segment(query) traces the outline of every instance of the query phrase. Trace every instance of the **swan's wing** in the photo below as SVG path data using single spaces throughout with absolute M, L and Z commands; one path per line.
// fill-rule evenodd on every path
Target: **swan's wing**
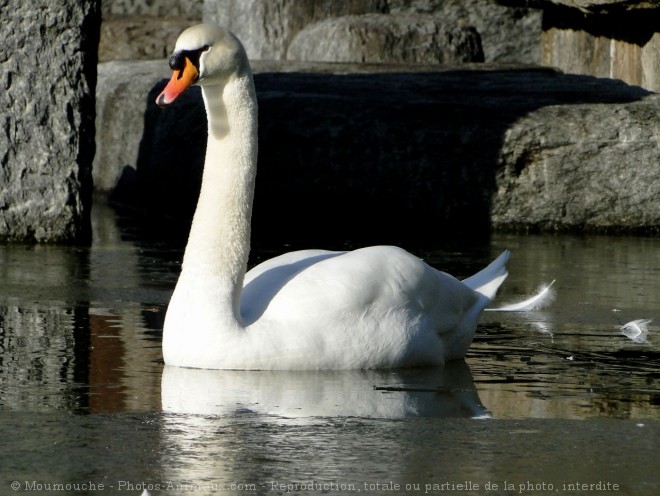
M 246 281 L 241 307 L 250 338 L 258 341 L 261 353 L 251 358 L 267 368 L 277 368 L 277 361 L 285 358 L 300 368 L 362 368 L 443 363 L 444 359 L 461 357 L 471 341 L 482 306 L 477 293 L 457 279 L 435 269 L 401 248 L 381 246 L 341 253 L 316 251 L 288 254 L 258 267 Z
M 459 281 L 430 267 L 418 258 L 402 249 L 388 246 L 375 246 L 347 252 L 328 252 L 312 251 L 288 254 L 263 264 L 245 286 L 244 296 L 246 315 L 256 320 L 264 311 L 270 318 L 279 320 L 304 319 L 314 316 L 328 320 L 371 316 L 384 318 L 398 312 L 403 314 L 422 313 L 428 318 L 447 321 L 446 325 L 438 323 L 438 328 L 451 328 L 475 302 L 477 298 L 475 293 Z M 248 298 L 258 302 L 255 306 Z
M 293 272 L 298 268 L 310 265 L 318 261 L 335 256 L 340 255 L 345 252 L 337 251 L 333 251 L 314 249 L 308 250 L 302 250 L 285 253 L 260 263 L 247 272 L 244 279 L 244 286 L 247 286 L 252 281 L 264 273 L 273 269 L 277 269 L 281 267 L 290 267 Z M 300 264 L 297 268 L 296 264 Z
M 261 316 L 275 295 L 294 277 L 301 272 L 315 264 L 342 254 L 344 252 L 336 252 L 321 250 L 302 250 L 284 254 L 264 262 L 251 269 L 245 276 L 243 289 L 241 297 L 241 316 L 247 324 L 253 322 Z

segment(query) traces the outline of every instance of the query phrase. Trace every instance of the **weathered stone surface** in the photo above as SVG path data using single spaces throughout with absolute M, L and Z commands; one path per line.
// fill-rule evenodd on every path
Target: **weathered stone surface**
M 551 65 L 567 72 L 615 78 L 656 91 L 660 91 L 660 9 L 648 12 L 644 11 L 618 12 L 586 16 L 577 10 L 569 9 L 551 9 L 544 12 L 544 32 L 542 38 L 542 62 L 546 65 Z
M 655 91 L 660 91 L 660 0 L 539 0 L 531 2 L 527 0 L 499 0 L 503 3 L 543 8 L 542 63 L 572 73 L 614 78 Z
M 637 103 L 581 104 L 544 107 L 522 118 L 507 130 L 501 153 L 502 168 L 497 181 L 498 187 L 493 199 L 492 221 L 494 226 L 540 230 L 576 230 L 642 232 L 660 230 L 660 188 L 657 168 L 660 163 L 660 95 L 652 95 Z
M 474 28 L 445 23 L 435 16 L 419 14 L 412 15 L 364 14 L 360 15 L 331 18 L 312 25 L 298 33 L 291 42 L 287 54 L 288 60 L 300 60 L 334 62 L 400 63 L 419 64 L 480 62 L 484 60 L 480 37 Z
M 96 151 L 93 168 L 94 187 L 96 191 L 109 195 L 114 194 L 129 196 L 135 194 L 135 177 L 140 143 L 144 135 L 145 114 L 148 107 L 154 101 L 148 101 L 149 91 L 167 74 L 168 68 L 166 60 L 150 61 L 110 62 L 98 64 L 98 82 L 96 92 Z
M 243 42 L 251 59 L 267 59 L 284 60 L 289 52 L 296 61 L 309 53 L 316 60 L 332 60 L 333 53 L 324 53 L 322 59 L 318 58 L 317 44 L 333 47 L 343 41 L 332 37 L 334 31 L 327 31 L 328 38 L 321 38 L 318 29 L 312 32 L 318 37 L 307 36 L 303 37 L 310 46 L 304 46 L 299 34 L 302 30 L 313 29 L 313 25 L 320 22 L 325 23 L 339 17 L 367 14 L 389 14 L 394 18 L 404 15 L 421 14 L 435 16 L 440 23 L 475 27 L 481 36 L 486 61 L 536 63 L 540 62 L 540 49 L 539 40 L 541 29 L 540 11 L 524 8 L 510 8 L 499 5 L 493 0 L 346 0 L 339 2 L 327 0 L 204 0 L 204 19 L 227 27 L 236 33 Z M 356 55 L 349 57 L 343 56 L 335 60 L 358 60 Z M 390 20 L 378 31 L 383 31 L 384 27 L 395 22 Z M 297 46 L 289 48 L 295 38 Z
M 89 233 L 89 212 L 92 188 L 91 165 L 94 153 L 94 95 L 100 16 L 97 2 L 90 0 L 68 0 L 64 2 L 25 2 L 17 0 L 0 0 L 0 11 L 2 15 L 0 53 L 0 240 L 59 242 L 80 240 Z
M 150 60 L 166 58 L 171 54 L 179 34 L 186 28 L 195 23 L 195 20 L 184 17 L 121 16 L 104 17 L 101 27 L 101 32 L 99 48 L 99 61 L 103 62 L 115 60 Z
M 140 16 L 163 17 L 182 17 L 192 19 L 198 19 L 202 17 L 203 4 L 203 0 L 159 0 L 155 1 L 151 0 L 102 0 L 102 11 L 104 19 L 108 16 Z
M 540 64 L 541 10 L 523 7 L 511 7 L 498 4 L 496 0 L 387 0 L 389 14 L 396 15 L 413 13 L 432 14 L 445 22 L 475 27 L 481 37 L 485 62 Z
M 308 25 L 328 18 L 369 13 L 382 13 L 386 11 L 386 0 L 293 0 L 204 0 L 203 19 L 208 22 L 214 22 L 231 30 L 242 40 L 250 59 L 270 59 L 279 60 L 284 59 L 289 45 L 297 33 Z
M 278 72 L 255 63 L 260 113 L 260 154 L 254 214 L 254 240 L 275 239 L 293 242 L 299 237 L 395 242 L 403 237 L 436 240 L 464 231 L 471 234 L 487 233 L 489 229 L 562 230 L 654 230 L 660 226 L 660 182 L 653 180 L 660 157 L 660 128 L 656 117 L 660 109 L 660 97 L 613 80 L 559 74 L 551 70 L 502 68 L 479 65 L 453 70 L 412 73 L 399 66 L 283 64 L 291 73 Z M 205 118 L 200 92 L 190 91 L 168 109 L 159 109 L 151 103 L 166 81 L 159 81 L 146 96 L 144 127 L 133 131 L 140 139 L 132 201 L 138 201 L 162 218 L 190 217 L 195 205 L 205 146 Z M 123 121 L 106 123 L 124 127 Z M 343 74 L 321 73 L 330 69 Z

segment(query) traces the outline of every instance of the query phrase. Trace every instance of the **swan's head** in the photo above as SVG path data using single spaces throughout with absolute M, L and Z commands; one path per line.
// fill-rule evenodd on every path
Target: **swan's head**
M 194 84 L 204 85 L 217 84 L 224 84 L 233 75 L 246 70 L 248 63 L 245 51 L 239 40 L 229 31 L 213 24 L 200 24 L 191 27 L 182 32 L 177 40 L 173 54 L 170 59 L 169 64 L 173 71 L 172 77 L 167 85 L 157 98 L 156 103 L 162 107 L 169 105 L 189 87 Z

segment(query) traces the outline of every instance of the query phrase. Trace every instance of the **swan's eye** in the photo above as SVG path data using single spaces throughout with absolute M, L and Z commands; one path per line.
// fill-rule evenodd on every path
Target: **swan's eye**
M 193 50 L 184 50 L 174 53 L 171 57 L 169 61 L 170 68 L 173 70 L 183 70 L 185 66 L 185 59 L 188 58 L 199 70 L 199 61 L 202 53 L 209 50 L 209 45 L 205 45 L 199 49 Z
M 207 51 L 209 50 L 209 46 L 208 45 L 204 45 L 204 46 L 196 50 L 191 50 L 193 51 L 188 52 L 188 56 L 193 63 L 198 67 L 199 67 L 199 61 L 202 53 Z

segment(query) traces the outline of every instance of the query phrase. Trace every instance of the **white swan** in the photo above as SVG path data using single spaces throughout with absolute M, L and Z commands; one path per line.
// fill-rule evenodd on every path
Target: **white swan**
M 292 252 L 264 262 L 246 274 L 250 235 L 250 224 L 257 158 L 257 103 L 250 66 L 242 45 L 231 32 L 208 23 L 187 28 L 179 37 L 170 64 L 175 73 L 156 101 L 161 108 L 172 103 L 189 85 L 200 84 L 206 108 L 209 134 L 201 190 L 183 261 L 182 270 L 166 314 L 163 338 L 163 354 L 166 364 L 185 367 L 216 369 L 334 369 L 387 368 L 443 364 L 449 360 L 463 357 L 474 336 L 478 319 L 507 275 L 505 265 L 510 254 L 506 251 L 479 273 L 463 281 L 435 269 L 399 247 L 377 246 L 346 252 L 311 250 Z

